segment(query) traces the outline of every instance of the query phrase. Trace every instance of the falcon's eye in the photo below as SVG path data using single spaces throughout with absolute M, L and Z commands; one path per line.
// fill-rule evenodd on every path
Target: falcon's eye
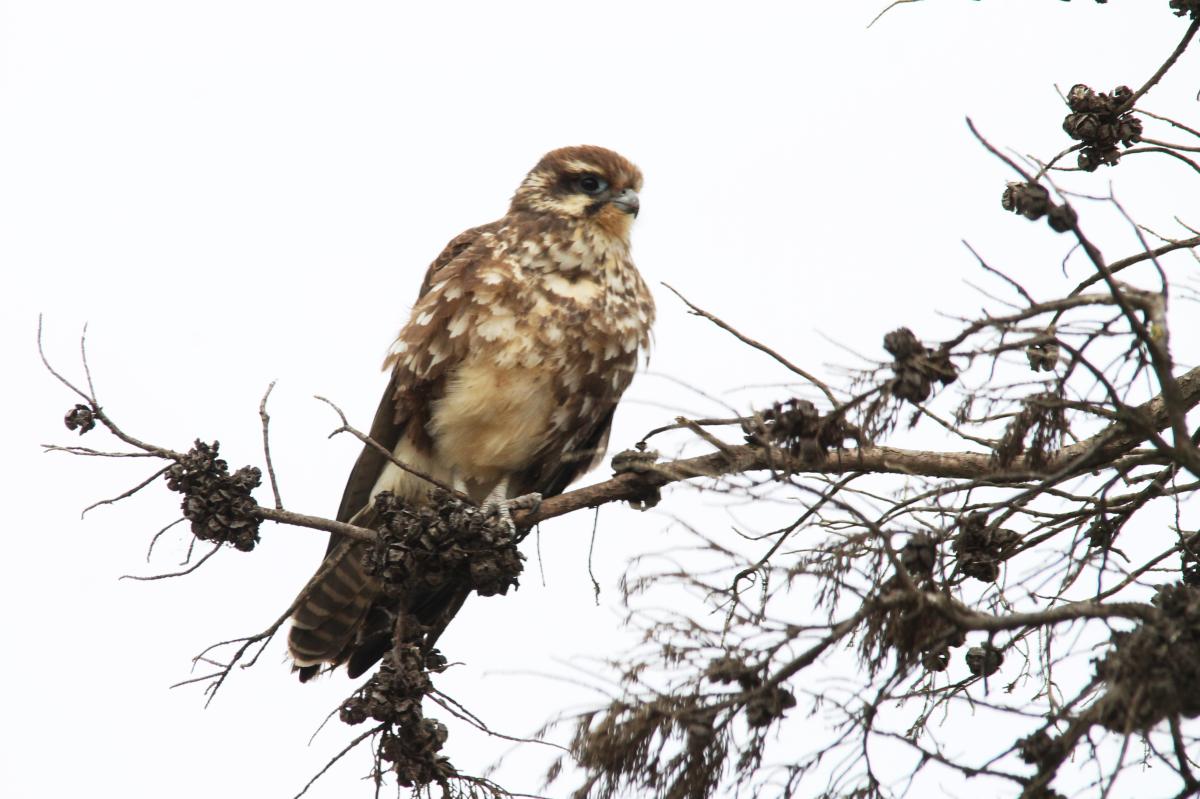
M 607 181 L 595 175 L 584 175 L 578 179 L 576 184 L 579 190 L 584 193 L 593 196 L 605 191 L 608 187 Z

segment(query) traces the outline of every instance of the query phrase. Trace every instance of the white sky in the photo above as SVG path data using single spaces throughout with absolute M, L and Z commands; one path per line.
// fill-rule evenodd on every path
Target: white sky
M 220 439 L 232 466 L 261 462 L 257 403 L 270 379 L 279 379 L 272 402 L 274 456 L 287 508 L 331 515 L 358 444 L 326 437 L 337 421 L 312 395 L 328 395 L 365 428 L 384 382 L 378 367 L 429 262 L 454 233 L 501 216 L 518 181 L 548 148 L 599 143 L 632 158 L 647 175 L 634 253 L 660 304 L 651 374 L 637 378 L 618 416 L 612 445 L 619 450 L 680 412 L 723 413 L 721 408 L 660 375 L 681 379 L 745 411 L 752 397 L 785 397 L 784 390 L 739 388 L 786 381 L 787 374 L 684 311 L 660 280 L 814 371 L 850 358 L 819 334 L 876 357 L 882 334 L 903 323 L 932 340 L 954 329 L 936 311 L 972 312 L 986 301 L 962 281 L 987 283 L 961 239 L 1038 292 L 1061 290 L 1065 239 L 1000 211 L 999 194 L 1010 175 L 969 137 L 967 115 L 997 144 L 1048 157 L 1066 143 L 1055 85 L 1141 83 L 1185 29 L 1163 3 L 925 2 L 898 7 L 867 31 L 882 2 L 331 3 L 8 0 L 0 3 L 0 307 L 6 424 L 0 427 L 5 525 L 2 730 L 13 738 L 0 765 L 0 794 L 7 796 L 291 796 L 350 736 L 338 722 L 307 739 L 352 685 L 341 675 L 302 687 L 290 676 L 277 640 L 253 669 L 236 673 L 207 711 L 198 689 L 170 689 L 206 644 L 262 629 L 283 609 L 321 558 L 324 534 L 266 526 L 255 554 L 224 552 L 190 578 L 153 583 L 117 582 L 119 574 L 173 571 L 187 544 L 183 534 L 166 536 L 152 565 L 143 561 L 150 535 L 175 517 L 178 498 L 159 487 L 78 520 L 81 507 L 120 492 L 150 473 L 149 465 L 40 454 L 39 443 L 73 441 L 59 420 L 75 400 L 39 367 L 34 342 L 38 313 L 45 314 L 47 352 L 60 368 L 78 377 L 78 331 L 88 322 L 91 364 L 104 408 L 133 435 L 181 450 L 195 438 Z M 502 731 L 520 735 L 596 697 L 564 679 L 633 640 L 617 611 L 617 579 L 631 554 L 673 546 L 666 520 L 697 502 L 695 491 L 674 489 L 652 515 L 613 506 L 602 511 L 593 568 L 604 590 L 596 607 L 586 568 L 590 513 L 542 526 L 542 586 L 531 538 L 526 578 L 516 596 L 470 602 L 442 642 L 455 667 L 437 684 Z M 1077 184 L 1103 194 L 1109 179 L 1138 220 L 1176 234 L 1170 215 L 1200 208 L 1178 165 L 1137 159 Z M 1142 105 L 1195 122 L 1195 51 Z M 369 796 L 365 749 L 327 775 L 310 796 Z M 507 748 L 454 727 L 447 752 L 463 770 L 480 770 Z M 1128 227 L 1100 208 L 1084 210 L 1107 254 L 1125 255 L 1137 248 Z M 513 756 L 498 776 L 511 789 L 536 790 L 548 756 L 532 749 Z M 1175 319 L 1175 342 L 1200 340 L 1195 318 Z

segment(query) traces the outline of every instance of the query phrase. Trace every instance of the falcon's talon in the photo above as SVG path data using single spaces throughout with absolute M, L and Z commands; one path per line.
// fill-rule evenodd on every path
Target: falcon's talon
M 513 510 L 520 510 L 535 511 L 541 506 L 543 499 L 543 495 L 538 492 L 531 492 L 508 500 L 509 507 Z
M 645 473 L 650 471 L 661 455 L 656 450 L 636 449 L 628 449 L 615 454 L 611 460 L 611 467 L 615 475 L 632 472 L 637 473 Z
M 504 527 L 509 529 L 510 533 L 516 533 L 517 525 L 512 519 L 512 511 L 519 510 L 538 510 L 541 505 L 541 494 L 534 492 L 509 499 L 485 499 L 483 504 L 478 508 L 487 516 L 498 516 Z

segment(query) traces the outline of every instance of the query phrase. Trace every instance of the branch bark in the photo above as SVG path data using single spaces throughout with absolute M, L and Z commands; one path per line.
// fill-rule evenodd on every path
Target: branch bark
M 848 472 L 894 473 L 937 478 L 984 479 L 999 483 L 1016 483 L 1066 471 L 1073 473 L 1087 470 L 1094 463 L 1115 458 L 1145 440 L 1151 432 L 1161 431 L 1172 423 L 1166 400 L 1160 395 L 1133 409 L 1131 414 L 1143 424 L 1115 421 L 1098 434 L 1055 452 L 1040 469 L 1032 467 L 1025 458 L 1018 458 L 1010 468 L 999 469 L 991 453 L 924 451 L 872 446 L 830 452 L 821 460 L 802 460 L 780 451 L 749 445 L 728 446 L 724 450 L 702 456 L 644 467 L 643 471 L 622 473 L 609 480 L 547 499 L 535 510 L 513 514 L 517 525 L 526 527 L 573 511 L 622 500 L 635 501 L 645 497 L 648 491 L 682 480 L 772 469 L 794 473 L 842 474 Z M 1200 404 L 1200 366 L 1179 377 L 1177 381 L 1183 413 Z

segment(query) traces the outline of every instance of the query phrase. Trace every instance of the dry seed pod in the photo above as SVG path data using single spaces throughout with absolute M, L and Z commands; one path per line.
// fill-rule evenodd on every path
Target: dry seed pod
M 972 647 L 965 653 L 965 661 L 970 672 L 977 676 L 989 676 L 998 671 L 1003 661 L 1003 654 L 989 643 L 978 646 Z

